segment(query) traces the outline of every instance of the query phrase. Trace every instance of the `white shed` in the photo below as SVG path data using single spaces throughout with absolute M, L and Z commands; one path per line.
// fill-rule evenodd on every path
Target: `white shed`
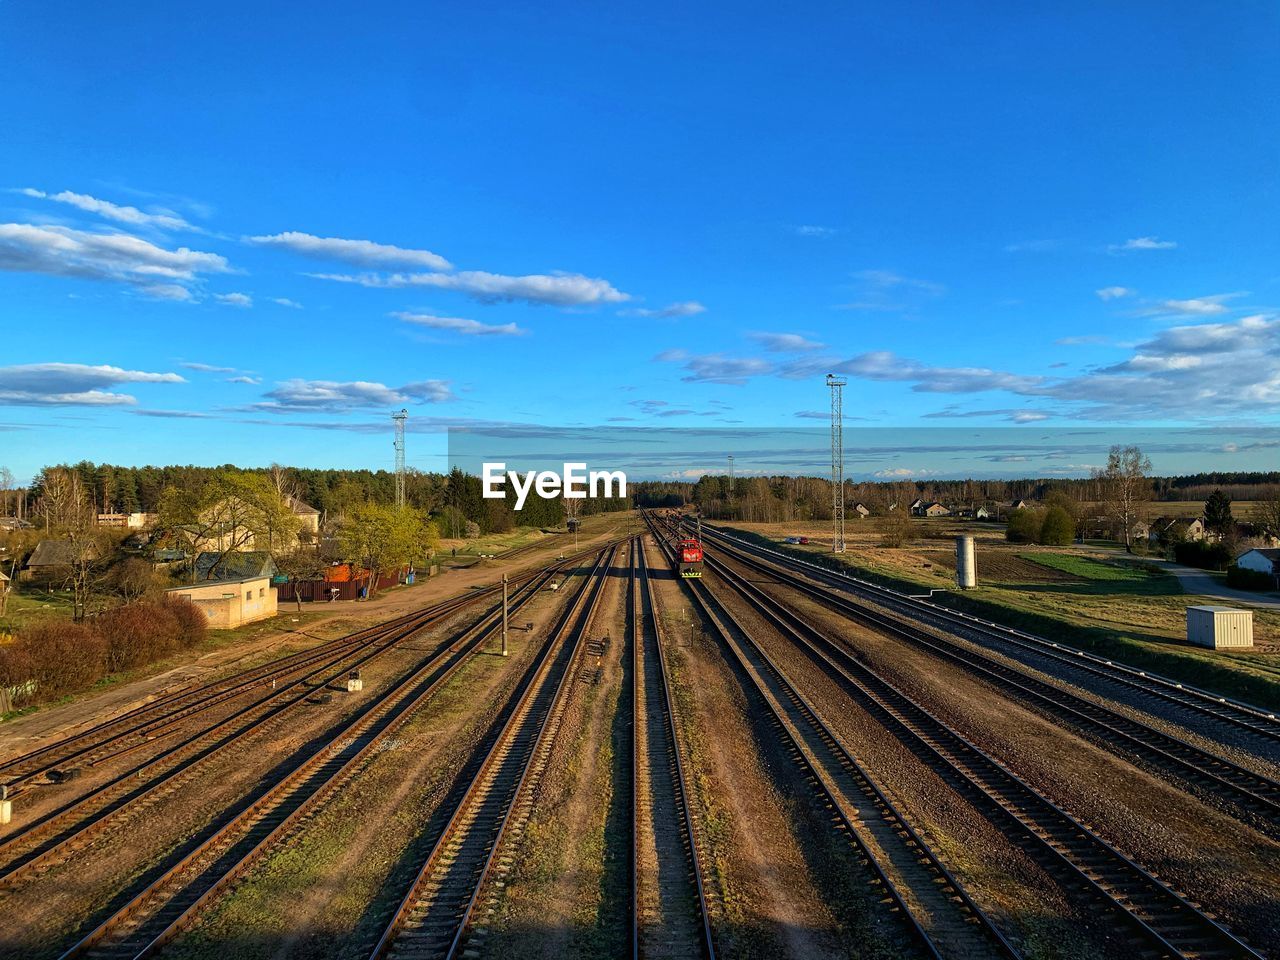
M 1253 622 L 1252 611 L 1216 605 L 1201 605 L 1187 607 L 1187 639 L 1190 644 L 1214 649 L 1253 648 Z

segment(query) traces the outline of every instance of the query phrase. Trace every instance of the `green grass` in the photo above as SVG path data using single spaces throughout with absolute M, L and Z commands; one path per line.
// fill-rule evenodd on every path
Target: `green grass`
M 1155 567 L 1125 562 L 1111 563 L 1075 554 L 1038 552 L 1017 555 L 1021 558 L 1057 570 L 1091 583 L 1107 584 L 1102 589 L 1108 592 L 1124 591 L 1146 594 L 1164 594 L 1181 592 L 1175 579 Z

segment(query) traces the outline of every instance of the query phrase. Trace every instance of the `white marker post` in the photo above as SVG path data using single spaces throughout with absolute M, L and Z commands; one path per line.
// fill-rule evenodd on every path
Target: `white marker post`
M 504 572 L 502 580 L 502 627 L 501 631 L 502 645 L 502 657 L 508 656 L 508 577 Z

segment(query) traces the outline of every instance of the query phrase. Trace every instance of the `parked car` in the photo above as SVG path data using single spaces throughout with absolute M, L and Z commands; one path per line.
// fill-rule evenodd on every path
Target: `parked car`
M 810 538 L 803 536 L 798 538 L 798 543 L 802 545 L 806 545 L 810 543 Z
M 782 541 L 786 544 L 798 544 L 802 542 L 800 537 L 787 537 Z

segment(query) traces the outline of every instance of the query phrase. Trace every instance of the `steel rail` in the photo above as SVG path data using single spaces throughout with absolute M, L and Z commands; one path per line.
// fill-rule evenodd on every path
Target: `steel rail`
M 722 620 L 726 620 L 739 631 L 763 663 L 801 719 L 811 729 L 834 760 L 852 780 L 855 788 L 869 799 L 876 812 L 910 856 L 916 858 L 924 876 L 917 878 L 921 894 L 940 893 L 951 902 L 959 920 L 976 925 L 991 952 L 1014 960 L 1020 956 L 987 914 L 976 904 L 902 812 L 880 789 L 864 766 L 849 752 L 842 739 L 820 717 L 816 710 L 727 607 L 714 596 L 704 576 L 697 585 L 688 584 L 689 595 L 724 647 L 754 686 L 787 750 L 826 808 L 834 811 L 840 830 L 852 844 L 879 897 L 889 904 L 889 912 L 905 929 L 907 935 L 925 955 L 936 959 L 943 955 L 856 824 L 861 818 L 837 797 L 837 787 L 819 767 L 821 760 L 800 742 L 799 733 L 784 714 L 784 708 L 769 691 Z M 664 553 L 674 562 L 674 551 L 655 534 Z
M 0 761 L 0 777 L 8 773 L 11 797 L 20 786 L 43 774 L 131 737 L 143 737 L 216 706 L 243 693 L 266 688 L 267 683 L 321 662 L 327 657 L 340 656 L 355 646 L 379 638 L 389 631 L 404 628 L 409 633 L 489 597 L 499 595 L 502 586 L 495 584 L 461 596 L 445 599 L 422 609 L 383 622 L 312 648 L 195 687 L 178 690 L 78 733 L 24 754 Z M 596 547 L 511 579 L 509 585 L 520 586 L 549 569 L 576 562 L 602 549 Z M 38 765 L 12 774 L 15 767 Z M 269 691 L 265 699 L 279 691 Z M 618 538 L 604 546 L 626 539 Z
M 1058 864 L 1075 881 L 1082 882 L 1146 943 L 1153 956 L 1262 958 L 1257 952 L 1199 908 L 1045 796 L 863 664 L 789 608 L 742 580 L 713 558 L 707 560 L 715 575 L 727 584 L 740 583 L 739 593 L 805 651 L 813 662 L 912 747 L 913 752 L 964 793 L 980 799 L 1038 847 L 1043 859 Z
M 264 704 L 268 708 L 231 731 L 232 722 L 262 709 L 264 702 L 255 703 L 139 765 L 0 841 L 0 856 L 58 830 L 63 830 L 54 842 L 11 858 L 0 870 L 0 888 L 9 887 L 31 871 L 104 831 L 112 821 L 132 806 L 188 779 L 206 762 L 247 739 L 252 734 L 279 722 L 292 710 L 308 702 L 315 692 L 355 667 L 364 665 L 391 649 L 405 637 L 399 629 L 372 645 L 349 651 L 344 658 L 328 663 L 313 673 L 289 685 L 303 689 L 291 699 Z M 528 581 L 515 595 L 517 606 L 540 587 L 542 580 Z M 179 761 L 138 786 L 138 781 L 151 768 L 167 760 Z M 492 608 L 467 630 L 482 628 L 501 608 Z M 440 645 L 432 656 L 439 656 L 460 641 L 456 636 Z M 203 740 L 209 735 L 229 730 L 218 740 L 199 749 Z M 312 686 L 310 680 L 320 674 L 333 674 L 322 683 Z M 112 791 L 124 786 L 126 794 L 112 798 Z M 69 824 L 77 815 L 84 816 L 80 823 Z M 195 756 L 182 756 L 195 750 Z M 548 579 L 554 572 L 544 574 Z
M 670 786 L 680 821 L 675 827 L 680 831 L 687 860 L 685 865 L 692 888 L 692 907 L 699 931 L 698 943 L 685 945 L 704 960 L 715 960 L 716 955 L 706 892 L 705 872 L 699 852 L 694 821 L 689 801 L 690 791 L 679 743 L 674 702 L 672 695 L 661 627 L 642 537 L 633 542 L 628 595 L 633 632 L 632 709 L 633 752 L 632 859 L 632 933 L 633 957 L 643 957 L 640 919 L 637 907 L 639 870 L 638 857 L 638 810 L 636 800 L 639 794 L 637 734 L 643 723 L 647 731 L 651 718 L 640 714 L 638 688 L 644 686 L 645 714 L 655 702 L 660 712 L 661 735 L 669 761 Z M 645 661 L 655 663 L 659 690 L 649 691 Z M 655 768 L 655 759 L 646 752 L 650 770 Z M 638 592 L 642 603 L 634 603 Z M 670 956 L 669 944 L 663 955 Z
M 410 673 L 255 798 L 243 802 L 228 819 L 61 955 L 64 960 L 89 955 L 151 957 L 173 938 L 262 855 L 340 786 L 352 777 L 384 739 L 402 725 L 474 655 L 499 626 L 499 618 L 493 617 L 467 630 L 460 639 Z M 191 886 L 203 878 L 208 879 L 198 894 Z M 152 906 L 147 917 L 135 918 Z M 531 590 L 524 603 L 537 594 Z
M 456 957 L 483 885 L 502 840 L 516 800 L 524 784 L 555 705 L 561 697 L 617 548 L 616 543 L 601 554 L 602 558 L 558 622 L 527 674 L 517 699 L 441 831 L 373 948 L 371 957 L 377 960 L 395 950 L 396 956 Z M 438 869 L 450 869 L 460 862 L 464 888 L 451 897 L 437 896 L 433 902 L 447 900 L 445 917 L 431 917 L 430 905 L 422 900 Z M 467 818 L 471 824 L 483 818 L 490 832 L 487 837 L 467 831 Z M 462 846 L 474 837 L 480 846 L 463 857 Z M 414 928 L 415 913 L 426 908 L 422 921 Z M 495 792 L 498 796 L 495 810 L 487 809 Z M 419 933 L 432 920 L 437 921 L 432 931 Z M 505 785 L 494 782 L 505 773 Z M 535 700 L 542 702 L 543 708 L 535 711 Z
M 1112 751 L 1127 750 L 1158 769 L 1180 775 L 1206 791 L 1225 799 L 1228 811 L 1239 817 L 1241 811 L 1251 811 L 1277 827 L 1280 814 L 1280 783 L 1189 742 L 1008 666 L 981 652 L 931 634 L 913 624 L 868 607 L 764 563 L 732 547 L 724 548 L 735 560 L 778 579 L 782 583 L 853 620 L 923 648 L 970 671 L 1005 692 L 1021 698 L 1098 736 Z
M 702 527 L 704 535 L 786 564 L 791 569 L 803 568 L 806 574 L 879 603 L 891 604 L 907 615 L 927 623 L 929 618 L 948 626 L 961 628 L 1122 686 L 1137 692 L 1274 741 L 1280 740 L 1280 719 L 1274 711 L 1099 656 L 1078 648 L 945 607 L 926 600 L 911 597 L 876 583 L 801 560 L 787 553 L 756 544 L 704 522 Z

